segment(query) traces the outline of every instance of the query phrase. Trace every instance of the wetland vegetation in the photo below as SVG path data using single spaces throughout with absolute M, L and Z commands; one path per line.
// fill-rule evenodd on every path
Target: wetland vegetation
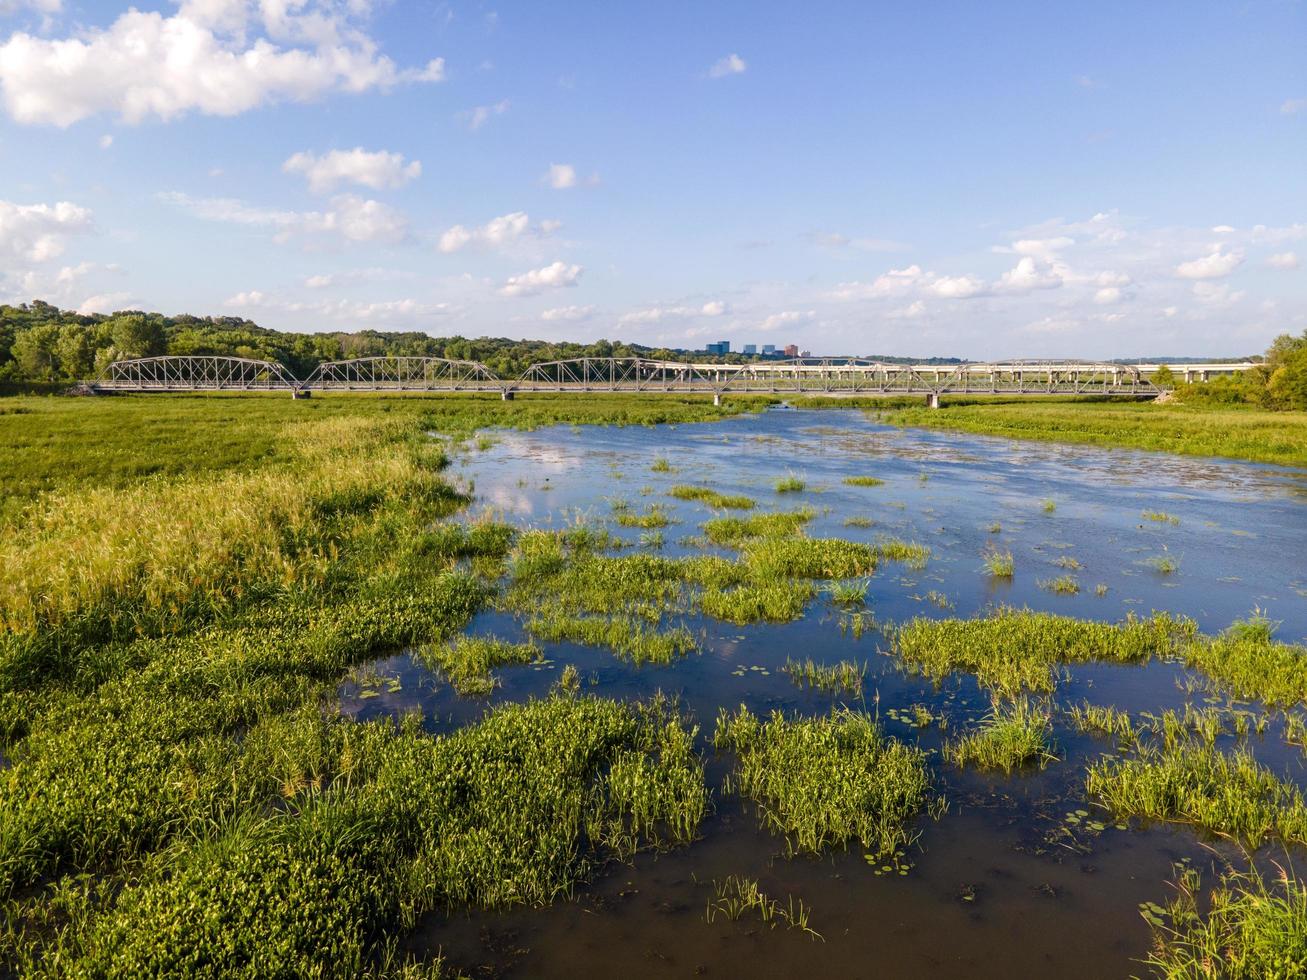
M 30 976 L 246 975 L 435 976 L 503 967 L 504 948 L 530 947 L 523 969 L 559 972 L 569 909 L 606 937 L 613 903 L 646 901 L 650 944 L 672 949 L 691 931 L 732 937 L 740 919 L 764 926 L 754 962 L 848 964 L 872 950 L 904 971 L 922 968 L 923 948 L 893 948 L 855 925 L 893 906 L 908 922 L 952 925 L 945 941 L 960 958 L 992 928 L 970 915 L 995 883 L 958 879 L 974 851 L 1022 884 L 986 912 L 1013 928 L 1025 909 L 1042 908 L 1093 949 L 1110 919 L 1124 944 L 1111 969 L 1184 977 L 1216 963 L 1218 976 L 1303 961 L 1305 893 L 1292 869 L 1307 842 L 1302 770 L 1307 731 L 1306 581 L 1291 568 L 1266 569 L 1268 540 L 1247 539 L 1211 519 L 1230 478 L 1205 485 L 1185 475 L 1102 492 L 1112 525 L 1087 506 L 1081 471 L 1003 494 L 965 474 L 927 438 L 906 444 L 859 413 L 752 413 L 768 403 L 661 398 L 529 399 L 209 397 L 18 400 L 0 422 L 6 460 L 0 546 L 0 969 Z M 1297 545 L 1302 503 L 1290 490 L 1245 523 Z M 1113 587 L 1051 595 L 1016 566 L 1087 570 Z M 1187 539 L 1183 574 L 1149 566 L 1180 525 Z M 1092 915 L 1041 903 L 1070 887 Z M 693 477 L 670 465 L 699 449 Z M 1061 957 L 1031 934 L 1032 955 Z M 1101 878 L 1080 876 L 1092 853 Z

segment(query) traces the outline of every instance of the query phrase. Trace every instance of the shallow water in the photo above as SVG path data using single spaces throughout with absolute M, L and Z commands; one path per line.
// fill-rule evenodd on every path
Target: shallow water
M 1307 474 L 1268 466 L 887 428 L 854 411 L 778 411 L 711 424 L 655 428 L 567 428 L 497 433 L 494 446 L 459 457 L 457 474 L 475 488 L 473 515 L 486 513 L 523 526 L 554 527 L 611 520 L 613 498 L 624 498 L 636 512 L 658 502 L 676 523 L 664 530 L 664 554 L 697 553 L 698 524 L 716 514 L 702 504 L 666 497 L 671 485 L 694 482 L 757 499 L 756 513 L 810 506 L 818 511 L 807 533 L 875 542 L 882 535 L 928 544 L 932 557 L 923 571 L 886 562 L 872 579 L 867 603 L 882 624 L 916 616 L 972 615 L 998 602 L 1109 621 L 1155 609 L 1191 616 L 1212 633 L 1259 606 L 1281 623 L 1280 639 L 1301 640 L 1307 630 Z M 415 949 L 442 948 L 458 968 L 485 975 L 786 976 L 813 970 L 852 976 L 1015 975 L 1122 976 L 1140 972 L 1150 936 L 1138 903 L 1166 901 L 1174 861 L 1209 863 L 1222 848 L 1187 828 L 1130 826 L 1096 833 L 1065 818 L 1077 809 L 1103 814 L 1083 798 L 1085 764 L 1113 746 L 1057 726 L 1060 761 L 1042 772 L 997 778 L 935 765 L 950 811 L 937 822 L 924 816 L 908 874 L 875 874 L 857 847 L 818 859 L 785 857 L 785 842 L 759 829 L 751 805 L 715 792 L 716 811 L 693 846 L 616 866 L 550 909 L 428 917 L 409 943 Z M 720 707 L 822 714 L 838 699 L 796 688 L 779 669 L 788 656 L 868 661 L 866 710 L 878 712 L 890 733 L 932 749 L 985 712 L 989 700 L 970 677 L 954 677 L 939 688 L 899 672 L 875 630 L 857 639 L 840 629 L 840 614 L 818 598 L 799 623 L 740 627 L 687 616 L 686 625 L 704 634 L 703 651 L 669 666 L 634 667 L 601 650 L 568 644 L 545 644 L 548 664 L 500 669 L 501 685 L 490 699 L 463 699 L 403 653 L 375 664 L 390 683 L 342 687 L 344 709 L 360 719 L 420 707 L 435 732 L 475 721 L 490 704 L 544 694 L 570 662 L 592 690 L 617 698 L 672 691 L 709 731 Z M 1092 665 L 1075 668 L 1056 693 L 1059 705 L 1087 700 L 1136 712 L 1183 707 L 1185 670 L 1160 661 L 1140 669 Z M 749 919 L 704 921 L 712 881 L 731 874 L 752 877 L 774 899 L 801 898 L 824 941 Z M 1282 744 L 1278 722 L 1251 744 L 1259 759 L 1300 784 L 1307 782 L 1301 750 Z M 980 562 L 990 546 L 1013 552 L 1016 570 L 1010 584 L 989 579 Z M 520 639 L 521 627 L 510 615 L 494 612 L 477 617 L 470 631 Z M 916 703 L 948 719 L 949 731 L 914 727 L 894 716 Z M 1068 573 L 1082 586 L 1077 595 L 1056 595 L 1038 584 Z M 806 481 L 805 492 L 777 494 L 773 482 L 790 474 Z M 849 487 L 840 481 L 856 474 L 881 478 L 882 487 Z M 711 759 L 709 785 L 719 785 L 729 761 Z M 1146 562 L 1165 555 L 1179 570 L 1162 575 Z M 610 525 L 613 533 L 637 545 L 641 531 Z M 1143 519 L 1144 510 L 1173 514 L 1178 524 Z M 649 468 L 660 455 L 677 471 L 657 474 Z M 871 518 L 871 528 L 844 526 L 849 517 Z M 1082 566 L 1072 572 L 1056 563 L 1066 556 Z

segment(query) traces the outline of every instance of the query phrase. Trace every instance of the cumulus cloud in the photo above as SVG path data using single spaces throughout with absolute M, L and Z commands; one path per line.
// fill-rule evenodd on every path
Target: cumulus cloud
M 1233 272 L 1243 261 L 1243 254 L 1237 251 L 1225 252 L 1218 248 L 1205 256 L 1178 264 L 1175 269 L 1175 273 L 1178 277 L 1186 279 L 1203 280 L 1224 277 Z
M 354 183 L 377 190 L 398 188 L 421 175 L 421 161 L 406 162 L 402 154 L 385 151 L 366 151 L 361 146 L 348 150 L 333 150 L 320 157 L 309 151 L 295 153 L 284 162 L 282 169 L 287 174 L 302 174 L 308 181 L 309 190 L 316 194 L 328 193 L 344 182 Z
M 575 322 L 590 318 L 595 313 L 595 307 L 591 305 L 578 306 L 572 305 L 548 309 L 539 314 L 542 320 L 548 322 Z
M 1119 302 L 1122 298 L 1122 292 L 1120 288 L 1116 287 L 1105 287 L 1099 289 L 1095 292 L 1094 299 L 1095 303 L 1102 305 L 1109 305 Z
M 1033 255 L 1025 254 L 1014 268 L 1004 273 L 994 287 L 996 292 L 1017 293 L 1028 293 L 1034 290 L 1057 288 L 1063 284 L 1063 277 L 1046 264 L 1037 262 Z
M 816 315 L 814 310 L 806 311 L 785 311 L 772 314 L 763 319 L 758 325 L 756 329 L 760 331 L 765 332 L 794 327 L 798 325 L 812 321 Z
M 318 300 L 307 302 L 276 297 L 257 289 L 239 292 L 227 298 L 222 305 L 226 310 L 247 311 L 255 310 L 338 320 L 348 323 L 367 322 L 419 325 L 425 320 L 449 315 L 454 310 L 448 303 L 429 303 L 409 298 L 370 302 L 344 299 L 336 300 Z
M 732 75 L 744 73 L 747 69 L 747 62 L 737 54 L 732 53 L 723 57 L 711 66 L 708 72 L 710 78 L 720 78 Z
M 617 321 L 622 325 L 658 323 L 669 320 L 680 320 L 698 317 L 718 317 L 726 314 L 729 308 L 725 302 L 719 300 L 707 301 L 700 306 L 678 305 L 649 307 L 624 314 Z
M 92 213 L 87 209 L 65 201 L 54 204 L 34 204 L 26 205 L 0 200 L 0 255 L 9 265 L 27 265 L 45 262 L 62 255 L 71 236 L 89 231 L 92 225 Z
M 966 275 L 957 277 L 940 277 L 929 284 L 930 290 L 939 296 L 946 298 L 969 298 L 981 295 L 986 292 L 986 286 L 983 280 L 971 275 Z
M 562 190 L 571 189 L 579 186 L 583 183 L 590 186 L 597 185 L 600 181 L 599 175 L 595 173 L 583 179 L 579 176 L 574 165 L 553 163 L 540 180 L 543 184 L 555 190 Z
M 505 99 L 493 104 L 477 106 L 465 111 L 461 115 L 470 130 L 478 130 L 494 117 L 506 113 L 510 107 L 509 99 Z
M 499 290 L 502 295 L 512 297 L 520 297 L 533 295 L 556 288 L 575 287 L 584 269 L 579 265 L 569 265 L 561 261 L 556 261 L 549 265 L 514 276 L 510 277 Z
M 303 284 L 310 289 L 319 290 L 351 285 L 366 282 L 389 281 L 413 278 L 411 273 L 398 270 L 377 267 L 347 269 L 308 276 L 303 280 Z
M 166 121 L 194 112 L 220 116 L 232 116 L 272 102 L 313 100 L 334 91 L 355 93 L 413 82 L 433 82 L 443 79 L 443 60 L 436 59 L 419 69 L 399 69 L 350 18 L 350 11 L 366 12 L 367 4 L 339 5 L 322 0 L 292 3 L 186 0 L 174 14 L 128 9 L 107 28 L 84 30 L 73 36 L 49 39 L 18 31 L 0 46 L 0 91 L 9 114 L 19 123 L 67 126 L 97 113 L 115 113 L 130 124 L 154 117 Z
M 339 238 L 356 243 L 397 243 L 408 237 L 408 221 L 402 213 L 380 202 L 348 194 L 339 195 L 331 199 L 329 208 L 321 211 L 299 211 L 263 208 L 230 198 L 196 198 L 181 192 L 164 192 L 160 198 L 206 221 L 274 229 L 274 241 L 285 242 L 297 237 L 316 238 Z
M 548 237 L 561 226 L 560 222 L 548 219 L 532 226 L 527 212 L 514 212 L 490 220 L 483 226 L 471 228 L 461 225 L 454 225 L 442 234 L 438 244 L 439 250 L 447 254 L 457 252 L 469 247 L 497 248 L 502 249 L 522 239 L 540 239 Z
M 1267 264 L 1274 269 L 1285 270 L 1292 270 L 1299 267 L 1299 259 L 1296 253 L 1290 251 L 1271 255 L 1267 260 Z

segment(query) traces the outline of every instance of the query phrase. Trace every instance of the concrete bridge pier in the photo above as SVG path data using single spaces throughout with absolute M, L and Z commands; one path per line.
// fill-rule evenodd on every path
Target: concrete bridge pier
M 722 403 L 722 399 L 721 392 L 717 391 L 714 391 L 713 396 L 713 402 L 714 406 L 720 406 Z
M 938 392 L 932 392 L 926 395 L 926 403 L 929 408 L 934 409 L 940 409 L 940 397 Z
M 501 397 L 503 401 L 514 401 L 514 391 L 507 389 L 503 389 L 501 393 Z

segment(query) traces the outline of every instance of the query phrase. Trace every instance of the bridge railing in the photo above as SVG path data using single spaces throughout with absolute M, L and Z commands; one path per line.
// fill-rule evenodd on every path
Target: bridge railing
M 321 363 L 299 387 L 311 390 L 388 390 L 423 391 L 502 390 L 506 383 L 480 362 L 430 357 L 368 357 Z
M 103 374 L 89 385 L 93 388 L 108 390 L 141 391 L 243 390 L 294 390 L 300 384 L 282 364 L 263 360 L 215 355 L 168 355 L 115 361 L 108 365 Z

